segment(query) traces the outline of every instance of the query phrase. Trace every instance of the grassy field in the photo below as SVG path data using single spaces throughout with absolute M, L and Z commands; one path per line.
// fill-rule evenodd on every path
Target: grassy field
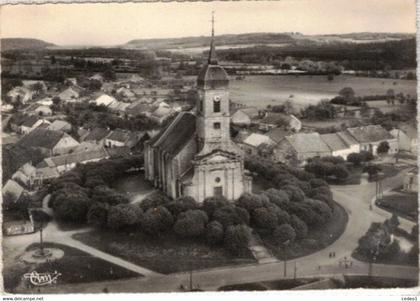
M 324 248 L 331 244 L 342 235 L 346 227 L 348 220 L 348 216 L 343 208 L 336 203 L 334 209 L 331 219 L 325 224 L 319 227 L 310 227 L 309 229 L 307 238 L 301 241 L 296 241 L 290 245 L 286 251 L 280 246 L 277 245 L 275 239 L 270 235 L 260 235 L 261 238 L 265 245 L 277 258 L 282 259 L 286 258 L 291 259 L 308 255 Z
M 251 256 L 246 258 L 239 258 L 233 256 L 221 246 L 209 246 L 204 242 L 197 239 L 181 239 L 172 233 L 167 233 L 160 236 L 149 236 L 139 232 L 125 233 L 121 232 L 115 233 L 116 232 L 102 230 L 79 234 L 74 235 L 74 238 L 98 249 L 157 272 L 167 274 L 178 272 L 216 267 L 228 265 L 254 263 L 255 261 Z
M 392 89 L 397 93 L 401 93 L 415 95 L 416 91 L 416 81 L 373 78 L 357 77 L 345 75 L 336 76 L 333 81 L 329 82 L 326 76 L 300 76 L 289 75 L 285 76 L 248 76 L 243 80 L 231 80 L 230 87 L 230 97 L 232 101 L 261 108 L 265 108 L 268 105 L 280 104 L 290 99 L 297 109 L 310 104 L 316 103 L 322 99 L 335 97 L 343 87 L 352 87 L 358 96 L 371 95 L 384 95 L 388 89 Z
M 376 203 L 377 206 L 386 210 L 392 213 L 395 213 L 400 216 L 415 221 L 417 220 L 418 212 L 418 194 L 416 193 L 399 192 L 391 195 L 385 195 L 381 200 L 377 200 Z
M 53 243 L 44 243 L 45 247 L 50 248 L 58 248 L 64 251 L 64 256 L 60 259 L 48 263 L 34 264 L 30 264 L 20 261 L 9 267 L 5 266 L 4 273 L 4 284 L 6 291 L 11 292 L 19 285 L 24 274 L 28 272 L 35 271 L 39 273 L 51 272 L 58 271 L 62 275 L 57 279 L 57 284 L 82 283 L 109 280 L 113 280 L 137 277 L 142 277 L 138 273 L 132 272 L 116 265 L 112 264 L 71 247 Z M 27 250 L 38 248 L 40 244 L 36 243 L 28 246 Z

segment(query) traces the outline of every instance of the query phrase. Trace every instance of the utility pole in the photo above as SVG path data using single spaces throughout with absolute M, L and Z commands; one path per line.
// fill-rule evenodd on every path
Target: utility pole
M 40 251 L 42 256 L 44 255 L 44 251 L 43 236 L 43 223 L 41 220 L 40 227 Z
M 395 157 L 396 161 L 395 159 L 395 163 L 398 163 L 399 156 L 400 150 L 400 130 L 397 126 L 397 147 L 398 147 L 396 156 Z

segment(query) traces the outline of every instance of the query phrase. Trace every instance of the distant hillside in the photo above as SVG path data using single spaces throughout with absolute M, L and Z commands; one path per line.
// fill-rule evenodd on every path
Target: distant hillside
M 4 39 L 0 39 L 1 46 L 1 50 L 3 51 L 21 49 L 43 49 L 48 47 L 55 46 L 54 44 L 43 41 L 38 39 L 20 38 L 2 38 Z
M 364 32 L 360 33 L 356 33 L 328 35 L 305 35 L 298 33 L 259 33 L 219 35 L 215 38 L 217 46 L 232 46 L 232 48 L 245 46 L 260 45 L 283 46 L 298 45 L 302 46 L 310 44 L 311 45 L 315 44 L 322 45 L 326 44 L 355 43 L 364 43 L 381 42 L 414 38 L 416 34 L 394 33 L 377 33 Z M 176 49 L 180 50 L 193 48 L 208 47 L 209 39 L 208 35 L 198 37 L 173 38 L 163 39 L 140 39 L 132 40 L 120 46 L 124 48 L 149 49 Z

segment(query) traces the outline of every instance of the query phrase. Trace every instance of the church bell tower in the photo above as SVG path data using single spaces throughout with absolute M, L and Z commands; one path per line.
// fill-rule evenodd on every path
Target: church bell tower
M 200 73 L 197 80 L 198 97 L 197 98 L 197 124 L 196 124 L 198 139 L 198 149 L 201 150 L 200 153 L 206 153 L 216 149 L 228 150 L 231 143 L 230 134 L 230 116 L 229 93 L 228 89 L 229 83 L 228 76 L 224 68 L 219 65 L 216 55 L 214 37 L 214 12 L 212 18 L 212 29 L 210 49 L 207 63 Z

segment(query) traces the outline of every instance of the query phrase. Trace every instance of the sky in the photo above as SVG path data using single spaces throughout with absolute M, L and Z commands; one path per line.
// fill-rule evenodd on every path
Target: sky
M 18 5 L 5 5 L 0 8 L 0 37 L 13 37 L 36 38 L 59 45 L 95 45 L 102 46 L 123 44 L 133 39 L 152 38 L 165 38 L 209 35 L 211 12 L 215 11 L 215 26 L 216 34 L 234 34 L 256 32 L 300 32 L 304 34 L 328 34 L 358 32 L 407 32 L 414 33 L 416 29 L 416 19 L 415 0 L 281 0 L 277 1 L 194 2 L 156 3 L 121 3 Z

